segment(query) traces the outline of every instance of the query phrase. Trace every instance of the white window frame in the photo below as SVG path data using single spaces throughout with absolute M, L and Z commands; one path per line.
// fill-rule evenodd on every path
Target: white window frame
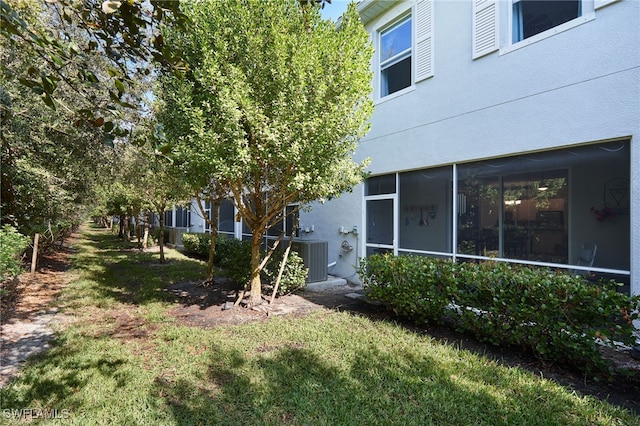
M 380 100 L 386 100 L 404 93 L 413 89 L 414 85 L 414 64 L 415 60 L 414 55 L 415 45 L 414 34 L 414 17 L 412 13 L 406 13 L 390 24 L 381 29 L 377 32 L 378 40 L 378 55 L 377 53 L 378 65 L 377 69 L 379 85 L 377 93 Z M 381 57 L 382 53 L 382 38 L 384 34 L 408 21 L 410 21 L 412 27 L 410 47 L 388 59 L 383 61 Z M 411 81 L 409 86 L 392 93 L 383 95 L 383 70 L 402 61 L 408 57 L 411 58 Z
M 205 201 L 204 204 L 204 209 L 203 209 L 205 214 L 204 221 L 204 232 L 207 233 L 211 233 L 211 225 L 208 220 L 209 219 L 210 221 L 211 215 L 212 204 L 211 201 Z
M 591 21 L 595 19 L 594 5 L 593 0 L 581 0 L 581 8 L 582 14 L 576 18 L 530 37 L 517 42 L 513 42 L 514 21 L 513 10 L 515 4 L 522 0 L 509 0 L 509 6 L 506 12 L 508 16 L 508 31 L 506 31 L 507 40 L 503 40 L 507 43 L 499 51 L 500 55 L 508 53 L 538 42 Z
M 376 88 L 373 100 L 377 103 L 386 101 L 414 90 L 417 83 L 430 78 L 434 76 L 434 18 L 435 0 L 418 0 L 410 2 L 404 2 L 400 5 L 410 4 L 411 8 L 398 11 L 394 18 L 386 20 L 377 27 L 373 35 L 377 47 L 376 66 Z M 383 34 L 408 19 L 411 20 L 411 48 L 383 62 L 381 58 L 381 39 Z M 383 82 L 382 73 L 383 64 L 389 66 L 406 58 L 411 56 L 411 84 L 407 87 L 390 94 L 382 95 Z

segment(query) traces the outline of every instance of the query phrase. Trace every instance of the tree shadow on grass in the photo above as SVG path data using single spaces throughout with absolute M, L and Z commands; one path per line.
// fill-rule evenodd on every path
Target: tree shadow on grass
M 260 424 L 366 425 L 377 424 L 419 425 L 436 424 L 475 424 L 479 425 L 512 424 L 542 425 L 553 424 L 585 424 L 581 413 L 588 408 L 550 383 L 523 377 L 512 369 L 497 369 L 491 362 L 482 368 L 466 369 L 468 359 L 463 358 L 449 364 L 428 355 L 418 357 L 406 351 L 382 351 L 376 346 L 359 349 L 348 363 L 333 361 L 320 356 L 316 351 L 304 347 L 262 348 L 257 357 L 250 359 L 236 350 L 226 351 L 214 347 L 206 380 L 193 381 L 182 379 L 176 382 L 156 381 L 157 391 L 163 395 L 175 418 L 181 424 Z M 503 386 L 515 380 L 522 382 L 515 392 L 504 392 Z M 254 364 L 252 369 L 246 368 L 248 363 Z
M 205 275 L 205 266 L 202 262 L 177 255 L 178 258 L 171 258 L 164 264 L 160 264 L 158 254 L 136 250 L 134 244 L 121 240 L 116 236 L 102 230 L 93 229 L 83 233 L 83 238 L 80 243 L 88 246 L 73 262 L 74 267 L 82 271 L 86 279 L 96 283 L 91 290 L 98 292 L 98 296 L 122 303 L 137 305 L 155 302 L 177 302 L 178 298 L 161 290 L 167 286 L 182 280 L 193 280 L 202 279 Z
M 116 383 L 117 387 L 124 387 L 127 377 L 121 372 L 126 363 L 123 358 L 106 353 L 99 355 L 94 354 L 85 355 L 82 349 L 62 339 L 54 342 L 53 347 L 45 353 L 32 357 L 21 370 L 21 374 L 13 385 L 0 389 L 0 397 L 2 409 L 13 409 L 17 410 L 42 406 L 50 408 L 73 410 L 81 408 L 84 388 L 92 381 L 117 377 Z

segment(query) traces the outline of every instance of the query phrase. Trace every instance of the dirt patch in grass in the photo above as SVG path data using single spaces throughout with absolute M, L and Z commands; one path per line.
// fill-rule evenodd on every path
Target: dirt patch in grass
M 78 238 L 78 234 L 72 234 L 66 241 L 64 245 L 53 251 L 41 255 L 37 263 L 37 267 L 33 278 L 29 272 L 21 274 L 11 286 L 7 288 L 8 293 L 2 297 L 0 314 L 1 324 L 5 324 L 10 320 L 24 320 L 52 306 L 67 282 L 67 274 L 69 267 L 69 255 L 74 253 L 73 244 Z
M 182 324 L 204 328 L 211 328 L 223 324 L 240 324 L 252 321 L 263 321 L 272 316 L 285 315 L 304 315 L 310 312 L 326 308 L 342 310 L 346 309 L 355 311 L 362 308 L 361 303 L 355 300 L 347 298 L 346 294 L 354 291 L 355 287 L 345 286 L 318 292 L 305 291 L 276 298 L 273 304 L 269 304 L 269 298 L 264 297 L 264 303 L 251 309 L 245 308 L 242 304 L 234 306 L 238 293 L 231 282 L 223 278 L 215 281 L 212 285 L 204 286 L 198 281 L 187 281 L 174 284 L 164 290 L 173 297 L 177 305 L 169 312 Z

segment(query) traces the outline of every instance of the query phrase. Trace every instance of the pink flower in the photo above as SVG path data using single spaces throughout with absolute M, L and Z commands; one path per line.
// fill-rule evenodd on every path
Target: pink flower
M 590 210 L 594 215 L 596 219 L 600 222 L 602 222 L 607 218 L 616 216 L 612 208 L 606 206 L 604 207 L 600 210 L 597 209 L 592 206 Z

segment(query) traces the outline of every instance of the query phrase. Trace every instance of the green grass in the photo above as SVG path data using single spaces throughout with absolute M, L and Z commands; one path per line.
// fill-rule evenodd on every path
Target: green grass
M 0 392 L 2 409 L 56 409 L 66 415 L 57 424 L 176 425 L 220 424 L 225 425 L 295 424 L 300 425 L 550 425 L 640 425 L 639 418 L 595 398 L 579 396 L 565 388 L 517 368 L 504 368 L 495 362 L 407 330 L 390 322 L 377 322 L 343 312 L 321 311 L 302 317 L 275 317 L 263 322 L 205 330 L 179 325 L 167 312 L 176 305 L 161 289 L 170 283 L 204 276 L 205 266 L 168 249 L 169 265 L 155 266 L 158 255 L 124 250 L 121 242 L 103 230 L 88 229 L 73 263 L 75 279 L 63 296 L 66 312 L 74 320 L 59 333 L 54 348 L 30 361 L 19 378 Z M 0 423 L 18 423 L 5 414 Z

